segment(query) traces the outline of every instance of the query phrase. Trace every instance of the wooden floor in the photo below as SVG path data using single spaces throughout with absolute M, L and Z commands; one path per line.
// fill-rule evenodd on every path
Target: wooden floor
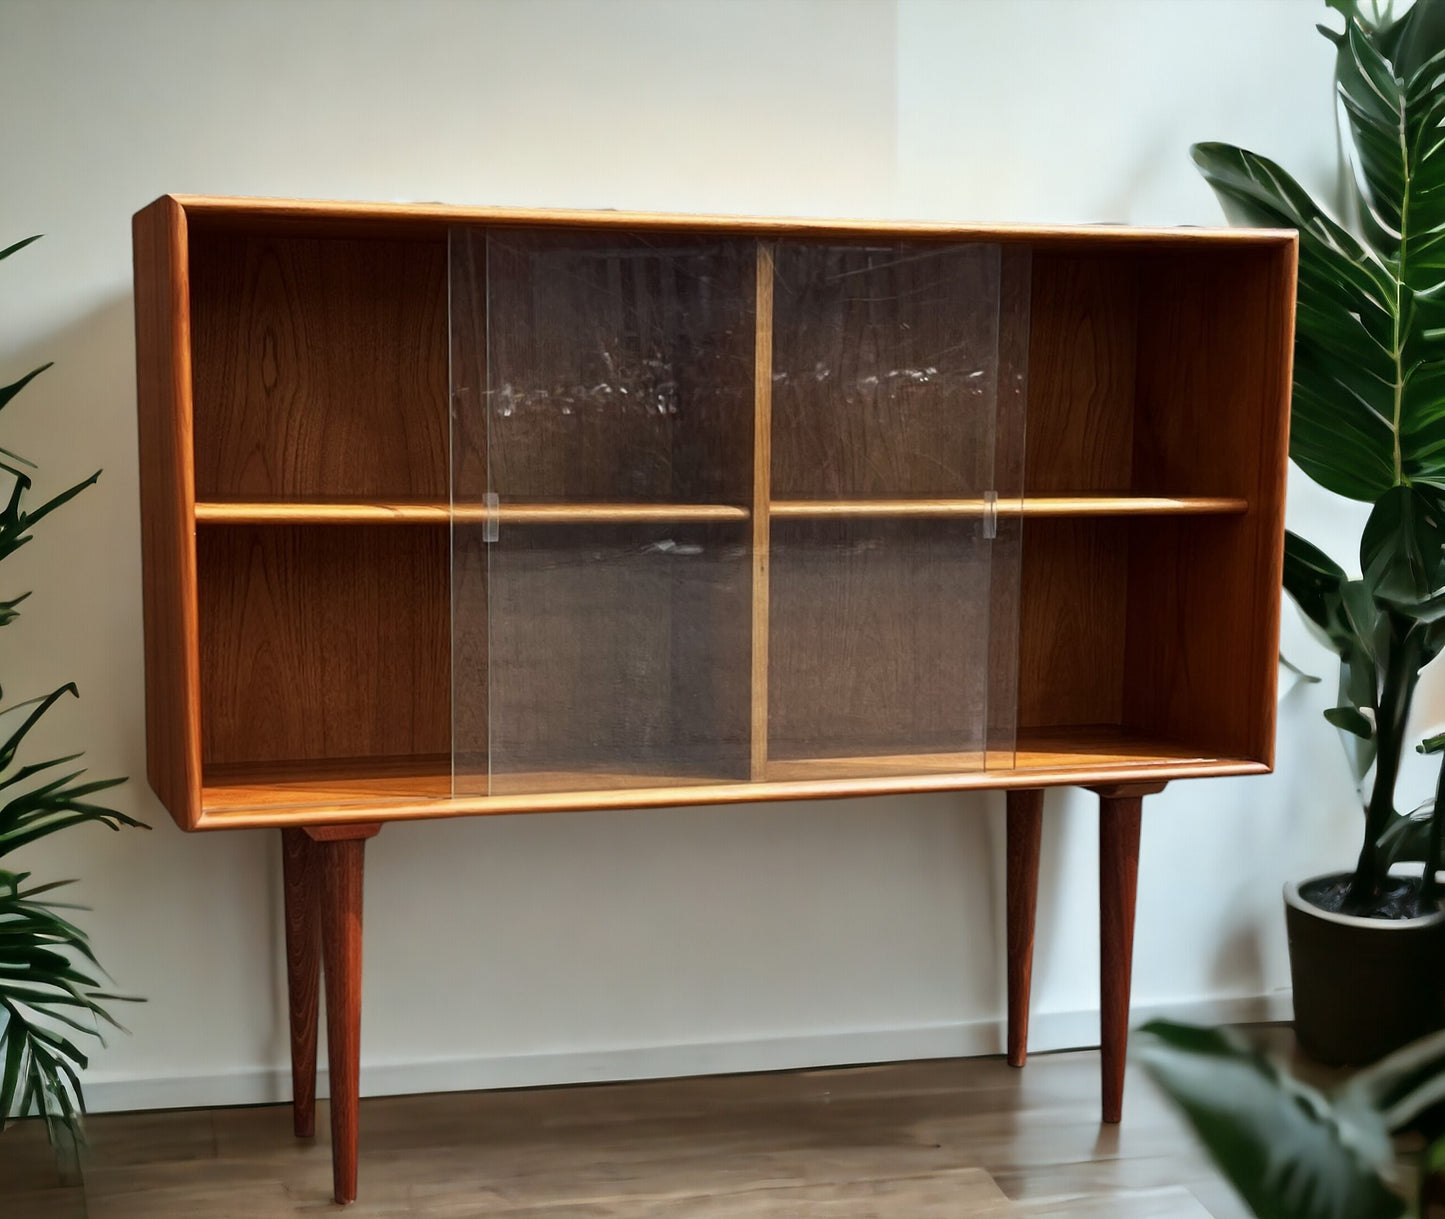
M 1099 1126 L 1097 1053 L 1036 1055 L 1021 1072 L 994 1058 L 563 1088 L 369 1099 L 361 1104 L 361 1197 L 347 1216 L 550 1219 L 954 1219 L 1064 1216 L 1095 1219 L 1241 1219 L 1246 1214 L 1139 1072 L 1131 1072 L 1123 1126 Z M 101 1115 L 89 1120 L 92 1145 L 80 1184 L 60 1185 L 39 1124 L 25 1121 L 0 1136 L 0 1213 L 8 1219 L 253 1219 L 334 1212 L 327 1138 L 298 1143 L 291 1134 L 289 1106 Z

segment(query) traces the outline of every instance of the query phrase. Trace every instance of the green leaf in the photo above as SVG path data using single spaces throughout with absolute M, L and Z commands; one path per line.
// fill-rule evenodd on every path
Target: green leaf
M 1434 800 L 1429 800 L 1409 813 L 1396 816 L 1379 839 L 1379 845 L 1387 868 L 1397 863 L 1424 861 L 1429 850 L 1430 828 L 1434 810 Z
M 1445 557 L 1445 517 L 1437 494 L 1426 488 L 1403 485 L 1390 488 L 1379 498 L 1366 523 L 1361 537 L 1360 558 L 1364 579 L 1375 599 L 1407 613 L 1433 599 L 1441 590 L 1442 561 Z
M 53 362 L 48 362 L 32 371 L 13 383 L 0 388 L 0 410 L 33 380 L 42 373 L 53 366 Z
M 1278 656 L 1278 664 L 1300 681 L 1309 684 L 1319 684 L 1322 679 L 1318 675 L 1310 674 L 1292 662 L 1280 652 Z
M 0 251 L 0 261 L 23 249 L 32 243 L 40 239 L 43 234 L 36 234 L 21 240 Z
M 1347 578 L 1345 573 L 1328 555 L 1299 535 L 1286 531 L 1283 570 L 1283 585 L 1322 642 L 1337 652 L 1358 646 L 1358 640 L 1344 613 L 1343 596 Z
M 1157 1021 L 1144 1025 L 1138 1055 L 1145 1069 L 1180 1109 L 1221 1170 L 1256 1215 L 1266 1219 L 1395 1219 L 1405 1213 L 1404 1203 L 1385 1183 L 1394 1158 L 1387 1130 L 1379 1115 L 1355 1095 L 1335 1101 L 1287 1076 L 1255 1050 L 1230 1033 Z
M 1324 718 L 1337 728 L 1365 740 L 1372 740 L 1375 734 L 1373 724 L 1354 706 L 1342 706 L 1324 710 Z

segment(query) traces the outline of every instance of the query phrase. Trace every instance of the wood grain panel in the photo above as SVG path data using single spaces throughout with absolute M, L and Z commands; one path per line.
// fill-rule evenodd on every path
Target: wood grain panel
M 194 828 L 200 813 L 201 763 L 193 504 L 195 496 L 191 460 L 189 295 L 186 218 L 173 200 L 162 199 L 133 217 L 133 240 L 146 698 L 147 772 L 150 785 L 181 828 Z
M 605 787 L 611 772 L 745 778 L 750 768 L 750 571 L 746 524 L 734 526 L 625 526 L 504 528 L 489 554 L 490 640 L 489 687 L 468 697 L 486 696 L 490 705 L 492 792 L 510 792 L 533 771 L 594 772 Z
M 503 227 L 548 227 L 635 231 L 668 235 L 698 233 L 830 239 L 868 239 L 886 235 L 922 240 L 955 240 L 1031 244 L 1046 251 L 1125 252 L 1281 244 L 1293 239 L 1290 230 L 1196 227 L 1098 226 L 895 221 L 785 217 L 752 217 L 573 209 L 457 206 L 435 203 L 389 203 L 210 196 L 179 194 L 167 197 L 180 204 L 198 230 L 220 233 L 242 231 L 288 234 L 403 235 L 418 239 L 440 236 L 451 225 L 466 224 Z
M 1019 728 L 1120 723 L 1123 709 L 1124 632 L 1129 606 L 1129 536 L 1127 523 L 1104 520 L 1026 520 L 1023 525 L 1020 610 Z
M 1286 451 L 1293 323 L 1293 246 L 1270 250 L 1148 260 L 1141 274 L 1138 419 L 1135 430 L 1135 489 L 1145 494 L 1167 487 L 1171 493 L 1233 494 L 1247 498 L 1250 507 L 1243 517 L 1136 522 L 1132 537 L 1125 719 L 1209 748 L 1270 761 L 1273 747 Z
M 838 521 L 775 521 L 772 538 L 769 754 L 774 760 L 843 755 L 973 751 L 981 759 L 985 743 L 984 711 L 988 684 L 989 549 L 974 522 Z
M 758 244 L 755 289 L 755 327 L 751 560 L 751 587 L 750 774 L 753 779 L 764 778 L 768 757 L 768 691 L 770 635 L 770 567 L 772 484 L 772 398 L 775 250 L 769 242 Z
M 772 484 L 779 499 L 830 499 L 961 496 L 993 489 L 994 428 L 998 397 L 999 249 L 987 244 L 939 249 L 898 244 L 837 246 L 785 242 L 777 245 L 774 280 Z
M 598 500 L 703 502 L 743 506 L 751 502 L 755 252 L 753 241 L 723 242 L 680 238 L 664 243 L 628 234 L 535 232 L 497 234 L 471 243 L 470 276 L 486 283 L 487 394 L 484 410 L 490 489 L 506 500 Z M 477 410 L 467 410 L 475 430 Z
M 487 230 L 473 226 L 460 226 L 448 230 L 450 390 L 452 404 L 451 461 L 452 499 L 478 502 L 492 487 L 488 468 L 487 391 L 488 387 L 487 298 Z
M 445 245 L 439 243 L 208 235 L 194 243 L 191 252 L 196 482 L 199 496 L 290 497 L 333 494 L 383 498 L 448 494 L 448 355 Z
M 357 1199 L 359 1134 L 359 1099 L 364 858 L 367 833 L 354 836 L 322 840 L 312 844 L 321 864 L 320 920 L 326 994 L 329 1098 L 334 1202 L 343 1205 Z
M 1077 728 L 1024 730 L 1020 734 L 1014 768 L 984 771 L 953 768 L 928 769 L 940 761 L 937 753 L 771 761 L 767 782 L 710 782 L 677 775 L 671 783 L 610 772 L 619 779 L 584 788 L 580 775 L 559 772 L 515 777 L 517 793 L 452 797 L 447 759 L 378 761 L 220 767 L 208 776 L 201 829 L 282 827 L 445 817 L 725 804 L 756 801 L 822 799 L 984 789 L 1134 782 L 1266 773 L 1265 764 L 1248 759 L 1212 756 L 1190 746 L 1108 725 Z M 597 772 L 587 771 L 586 782 L 593 783 Z M 977 754 L 964 755 L 972 765 Z
M 314 1138 L 321 957 L 321 861 L 312 839 L 301 829 L 281 830 L 282 842 L 285 946 L 287 965 L 288 995 L 288 1016 L 293 1084 L 293 1129 L 297 1138 Z
M 1101 1059 L 1102 1118 L 1105 1123 L 1114 1124 L 1121 1122 L 1129 1025 L 1134 928 L 1142 806 L 1142 796 L 1125 789 L 1119 792 L 1100 791 L 1099 893 L 1100 897 Z
M 450 750 L 448 537 L 446 527 L 372 527 L 212 526 L 198 538 L 204 755 L 207 764 L 385 757 L 446 753 Z
M 1120 493 L 1130 487 L 1136 346 L 1136 271 L 1132 260 L 1060 254 L 1036 254 L 1033 263 L 1028 379 L 1027 434 L 1024 485 L 1026 495 Z
M 1007 1060 L 1011 1066 L 1022 1067 L 1027 1059 L 1028 1034 L 1044 792 L 1040 789 L 1020 789 L 1007 792 L 1006 808 L 1007 1010 Z

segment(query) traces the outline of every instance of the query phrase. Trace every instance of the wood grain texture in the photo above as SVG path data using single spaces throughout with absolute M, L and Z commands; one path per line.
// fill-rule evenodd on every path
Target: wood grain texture
M 363 881 L 365 837 L 314 843 L 321 865 L 321 930 L 325 969 L 330 1111 L 334 1196 L 336 1203 L 349 1203 L 357 1198 L 362 946 Z
M 281 830 L 282 844 L 285 944 L 288 985 L 288 1007 L 293 1088 L 292 1104 L 294 1132 L 297 1138 L 314 1137 L 321 956 L 321 870 L 313 840 L 301 829 Z
M 770 243 L 758 243 L 754 314 L 756 331 L 753 434 L 753 460 L 751 628 L 751 667 L 750 778 L 761 781 L 766 775 L 768 756 L 771 507 L 773 346 L 774 286 L 774 249 Z
M 750 503 L 755 333 L 753 310 L 756 273 L 754 242 L 679 238 L 665 242 L 617 233 L 539 231 L 490 234 L 481 245 L 485 252 L 487 488 L 507 501 L 602 501 Z
M 750 770 L 750 569 L 746 525 L 687 524 L 504 529 L 488 552 L 489 652 L 485 686 L 472 683 L 459 671 L 456 697 L 459 713 L 471 701 L 489 705 L 490 792 L 506 795 L 537 772 L 595 773 L 606 787 L 613 772 L 634 772 L 643 786 L 661 776 L 692 775 L 699 780 L 746 779 Z
M 198 523 L 261 524 L 439 524 L 448 522 L 514 524 L 664 523 L 750 519 L 755 513 L 736 505 L 683 503 L 502 503 L 492 508 L 483 503 L 432 501 L 368 501 L 349 499 L 299 501 L 209 500 L 195 503 L 195 518 Z M 1061 496 L 1037 497 L 878 500 L 776 501 L 764 505 L 764 514 L 786 519 L 808 519 L 890 517 L 981 519 L 990 512 L 999 517 L 1092 517 L 1244 514 L 1249 504 L 1244 498 L 1211 496 Z
M 450 751 L 448 534 L 445 525 L 400 530 L 389 527 L 207 526 L 198 537 L 204 756 L 207 765 L 442 754 Z
M 1033 262 L 1024 494 L 1029 498 L 1128 497 L 1132 479 L 1137 313 L 1137 269 L 1130 258 L 1104 258 L 1082 253 L 1036 253 Z M 1128 570 L 1127 535 L 1101 521 L 1029 520 L 1023 523 L 1019 633 L 1018 720 L 1022 727 L 1120 722 L 1122 715 L 1123 662 Z
M 1021 733 L 1044 727 L 1119 723 L 1122 718 L 1130 536 L 1125 524 L 1104 520 L 1055 519 L 1024 522 L 1022 544 L 1018 718 Z
M 1245 513 L 1249 502 L 1241 497 L 1195 496 L 1074 495 L 1056 496 L 1000 497 L 992 501 L 979 497 L 966 498 L 817 500 L 774 501 L 770 506 L 771 515 L 785 519 L 806 519 L 896 517 L 935 519 L 961 518 L 980 519 L 991 513 L 998 517 L 1043 518 L 1199 515 L 1236 515 Z
M 1149 260 L 1141 275 L 1138 415 L 1135 428 L 1135 491 L 1226 494 L 1247 498 L 1251 508 L 1243 517 L 1137 522 L 1132 531 L 1124 705 L 1125 721 L 1199 743 L 1202 748 L 1272 760 L 1292 327 L 1292 250 L 1286 249 Z
M 505 794 L 463 793 L 451 797 L 449 759 L 353 759 L 348 762 L 217 767 L 205 790 L 200 829 L 263 828 L 470 816 L 725 804 L 758 801 L 837 798 L 965 790 L 1134 782 L 1267 773 L 1266 765 L 1255 760 L 1212 756 L 1191 747 L 1106 725 L 1020 732 L 1017 752 L 993 769 L 959 769 L 958 756 L 966 766 L 979 767 L 981 754 L 915 753 L 770 760 L 766 782 L 712 782 L 695 776 L 656 774 L 605 766 L 576 771 L 511 772 Z
M 864 754 L 984 752 L 988 674 L 989 550 L 975 522 L 956 522 L 943 529 L 910 520 L 839 520 L 775 522 L 772 533 L 769 704 L 769 756 L 776 760 Z
M 205 501 L 195 504 L 196 521 L 203 523 L 260 524 L 444 524 L 455 522 L 470 525 L 494 522 L 498 525 L 553 524 L 680 523 L 699 521 L 740 521 L 749 519 L 749 509 L 732 505 L 604 502 L 600 503 L 506 503 L 491 507 L 482 502 L 325 500 L 321 501 L 235 501 Z
M 1040 1055 L 1025 1072 L 1010 1070 L 1001 1056 L 613 1084 L 364 1098 L 367 1157 L 366 1188 L 352 1213 L 396 1219 L 636 1219 L 715 1219 L 716 1213 L 743 1219 L 828 1215 L 836 1219 L 1045 1219 L 1244 1219 L 1245 1212 L 1167 1102 L 1140 1075 L 1122 1128 L 1100 1135 L 1097 1054 L 1090 1051 Z M 18 1122 L 0 1141 L 0 1180 L 7 1182 L 7 1219 L 137 1219 L 293 1219 L 328 1207 L 332 1179 L 326 1142 L 292 1143 L 284 1105 L 155 1113 L 93 1114 L 86 1121 L 92 1149 L 82 1185 L 59 1189 L 39 1122 Z M 1246 1036 L 1289 1058 L 1288 1029 L 1246 1029 Z
M 191 433 L 190 318 L 186 219 L 173 200 L 162 199 L 134 216 L 133 236 L 143 603 L 145 643 L 147 774 L 150 785 L 182 829 L 194 828 L 200 815 L 201 767 L 196 569 L 192 516 L 194 497 Z
M 1131 486 L 1137 319 L 1137 269 L 1133 259 L 1039 253 L 1033 260 L 1024 490 L 1028 496 L 1127 493 Z
M 779 500 L 974 497 L 992 489 L 998 379 L 1000 251 L 987 243 L 936 249 L 901 244 L 837 245 L 785 242 L 777 246 L 774 277 L 772 486 Z
M 432 203 L 387 203 L 209 196 L 179 194 L 165 196 L 185 209 L 194 227 L 216 232 L 248 231 L 366 235 L 408 234 L 417 239 L 436 237 L 458 224 L 510 227 L 558 226 L 588 229 L 813 238 L 874 238 L 883 233 L 903 237 L 1032 244 L 1048 251 L 1085 249 L 1098 253 L 1150 250 L 1186 250 L 1195 246 L 1267 245 L 1280 247 L 1294 240 L 1293 231 L 1243 228 L 1046 225 L 750 217 L 549 208 L 466 207 Z
M 448 494 L 448 364 L 445 248 L 440 242 L 285 238 L 209 234 L 192 243 L 191 262 L 196 487 L 198 495 L 274 498 L 338 495 L 381 498 L 444 497 Z
M 1007 792 L 1006 862 L 1007 948 L 1007 1060 L 1011 1066 L 1022 1067 L 1027 1059 L 1030 997 L 1044 791 L 1040 789 L 1018 789 Z
M 1142 805 L 1142 794 L 1100 794 L 1100 896 L 1101 1060 L 1102 1121 L 1113 1125 L 1121 1121 L 1129 1024 L 1133 942 Z

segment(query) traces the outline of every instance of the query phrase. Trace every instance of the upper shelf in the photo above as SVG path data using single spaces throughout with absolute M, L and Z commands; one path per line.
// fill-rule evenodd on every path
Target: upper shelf
M 481 524 L 491 516 L 507 524 L 681 523 L 743 521 L 751 515 L 746 507 L 718 504 L 636 503 L 504 503 L 494 508 L 480 502 L 450 504 L 444 500 L 387 500 L 318 499 L 301 501 L 215 500 L 195 504 L 195 519 L 201 523 L 252 524 L 444 524 L 452 520 Z M 1197 515 L 1240 515 L 1249 508 L 1246 499 L 1229 497 L 1155 497 L 1112 495 L 1003 498 L 992 502 L 998 515 L 1032 518 Z M 952 499 L 779 500 L 769 506 L 770 516 L 785 519 L 871 518 L 983 518 L 991 501 L 975 497 Z
M 990 501 L 981 498 L 933 499 L 790 500 L 772 501 L 769 514 L 777 518 L 940 517 L 983 518 L 991 503 L 998 516 L 1047 517 L 1243 514 L 1249 505 L 1245 499 L 1228 497 L 1155 497 L 1098 495 L 1074 496 L 1009 497 Z
M 356 501 L 339 499 L 296 501 L 208 501 L 195 504 L 195 519 L 201 523 L 264 524 L 444 524 L 452 520 L 481 524 L 490 518 L 510 524 L 666 523 L 748 520 L 750 510 L 732 505 L 655 503 L 511 503 L 492 507 L 480 502 L 450 504 L 447 500 Z

